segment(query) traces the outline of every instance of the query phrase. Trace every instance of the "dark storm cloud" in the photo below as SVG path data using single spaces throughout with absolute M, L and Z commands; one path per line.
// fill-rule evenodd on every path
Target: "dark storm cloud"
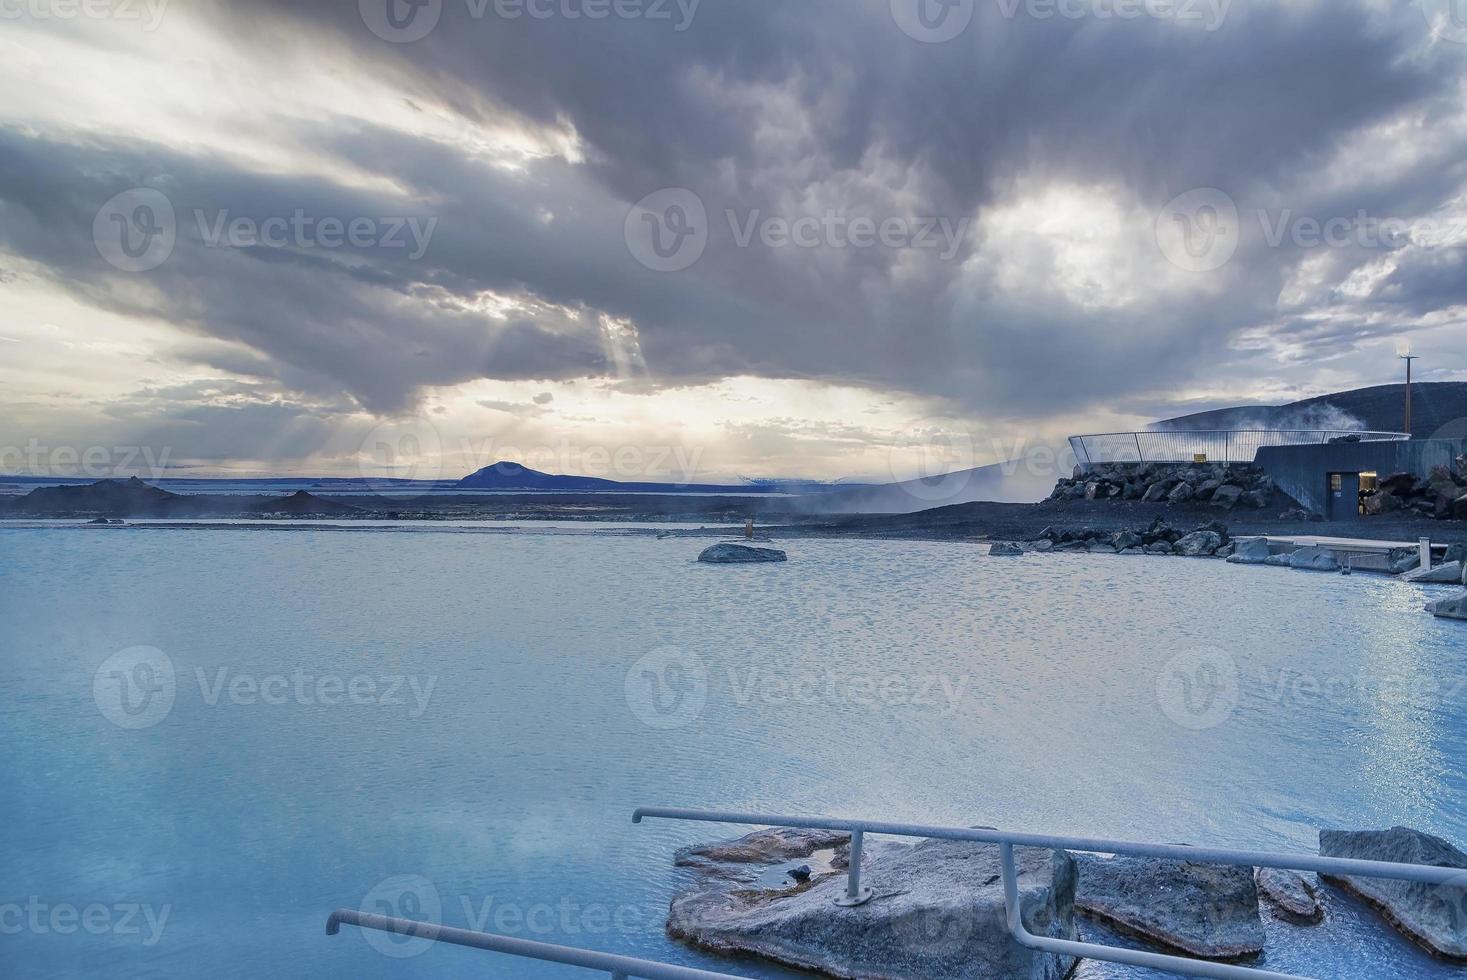
M 444 0 L 439 26 L 418 42 L 391 44 L 367 30 L 357 2 L 278 2 L 209 7 L 213 24 L 270 70 L 288 76 L 307 62 L 395 88 L 407 106 L 441 108 L 463 125 L 575 131 L 584 159 L 532 158 L 519 171 L 488 166 L 453 142 L 350 121 L 275 120 L 275 137 L 384 178 L 402 194 L 300 176 L 261 173 L 183 148 L 0 130 L 1 240 L 104 308 L 163 316 L 198 334 L 254 350 L 284 386 L 313 395 L 344 391 L 373 411 L 401 410 L 425 386 L 482 378 L 562 378 L 647 372 L 627 383 L 684 384 L 742 373 L 858 384 L 954 398 L 971 410 L 1021 418 L 1082 409 L 1142 383 L 1168 387 L 1211 369 L 1243 328 L 1293 334 L 1307 318 L 1277 319 L 1278 296 L 1307 250 L 1265 242 L 1258 213 L 1418 215 L 1450 199 L 1462 184 L 1460 132 L 1446 124 L 1459 101 L 1461 46 L 1427 44 L 1425 19 L 1409 8 L 1380 14 L 1352 2 L 1233 3 L 1216 31 L 1158 19 L 1036 18 L 981 0 L 971 27 L 946 44 L 919 44 L 897 29 L 887 0 L 778 3 L 703 0 L 686 31 L 652 20 L 470 17 L 467 0 Z M 1125 197 L 1150 214 L 1188 189 L 1216 186 L 1237 202 L 1242 246 L 1223 269 L 1193 275 L 1209 289 L 1145 289 L 1148 278 L 1177 277 L 1151 241 L 1121 241 L 1141 288 L 1128 302 L 1085 304 L 1041 277 L 1016 293 L 997 269 L 1010 245 L 981 219 L 985 209 L 1060 182 L 1094 195 L 1096 212 Z M 188 213 L 194 209 L 260 218 L 298 208 L 320 215 L 436 218 L 430 245 L 418 259 L 380 249 L 205 248 Z M 737 221 L 825 215 L 969 221 L 948 257 L 924 249 L 740 246 Z M 179 246 L 167 263 L 139 277 L 108 270 L 90 240 L 92 215 L 111 194 L 137 184 L 165 190 L 179 211 Z M 694 190 L 709 212 L 707 252 L 687 271 L 656 273 L 635 262 L 622 235 L 629 206 L 668 186 Z M 1417 312 L 1460 299 L 1459 255 L 1403 254 L 1402 267 L 1345 311 L 1344 322 L 1384 305 Z M 1434 139 L 1402 135 L 1416 164 L 1330 183 L 1311 179 L 1371 127 L 1413 113 L 1433 126 Z M 1370 333 L 1345 322 L 1312 328 L 1319 343 L 1346 344 Z M 607 319 L 635 324 L 635 357 L 608 339 Z M 485 291 L 520 301 L 506 319 L 492 318 L 477 302 Z

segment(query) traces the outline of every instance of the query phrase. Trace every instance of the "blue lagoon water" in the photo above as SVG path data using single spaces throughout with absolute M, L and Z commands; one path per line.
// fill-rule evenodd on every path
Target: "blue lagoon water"
M 683 874 L 670 867 L 676 846 L 747 829 L 629 821 L 634 806 L 658 804 L 815 813 L 1310 851 L 1318 828 L 1410 825 L 1467 844 L 1467 647 L 1461 627 L 1422 614 L 1425 588 L 1359 575 L 1347 578 L 1192 561 L 1074 555 L 990 560 L 973 544 L 792 540 L 788 565 L 705 567 L 691 561 L 705 541 L 612 535 L 339 532 L 310 530 L 0 527 L 0 733 L 7 751 L 0 807 L 0 973 L 8 977 L 590 977 L 589 973 L 448 947 L 425 949 L 350 929 L 325 937 L 325 916 L 340 905 L 434 916 L 444 922 L 769 978 L 789 973 L 697 954 L 665 938 L 661 917 Z M 1461 974 L 1417 952 L 1350 901 L 1330 892 L 1328 924 L 1310 931 L 1270 922 L 1269 967 L 1321 977 L 1447 977 Z M 1086 963 L 1085 978 L 1146 975 Z

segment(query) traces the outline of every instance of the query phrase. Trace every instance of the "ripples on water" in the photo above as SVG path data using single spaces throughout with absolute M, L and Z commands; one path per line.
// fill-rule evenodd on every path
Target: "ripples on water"
M 724 834 L 716 827 L 628 821 L 635 805 L 661 804 L 804 812 L 1311 851 L 1317 827 L 1414 826 L 1467 844 L 1463 632 L 1420 612 L 1424 589 L 1361 575 L 1347 578 L 1192 561 L 1073 556 L 990 559 L 972 544 L 796 540 L 785 566 L 710 567 L 691 562 L 702 542 L 628 536 L 0 529 L 0 725 L 10 756 L 0 798 L 0 901 L 169 905 L 163 936 L 22 934 L 4 937 L 7 976 L 589 976 L 448 947 L 401 959 L 381 955 L 350 928 L 328 940 L 323 919 L 394 875 L 431 880 L 449 925 L 484 924 L 520 935 L 769 977 L 787 974 L 695 955 L 664 938 L 661 917 L 680 875 L 670 867 L 676 845 Z M 1332 895 L 1331 923 L 1312 932 L 1272 924 L 1269 967 L 1320 977 L 1459 976 L 1417 953 L 1352 903 Z M 157 726 L 130 732 L 107 722 L 93 699 L 93 673 L 110 654 L 139 644 L 164 650 L 177 672 L 175 705 Z M 402 704 L 234 703 L 218 680 L 294 674 L 413 679 L 434 685 L 420 716 L 406 684 Z M 655 705 L 641 681 L 668 664 L 708 683 L 695 716 L 672 689 Z M 1193 691 L 1191 709 L 1164 680 L 1179 671 L 1240 682 L 1231 712 Z M 1087 963 L 1086 978 L 1146 976 Z

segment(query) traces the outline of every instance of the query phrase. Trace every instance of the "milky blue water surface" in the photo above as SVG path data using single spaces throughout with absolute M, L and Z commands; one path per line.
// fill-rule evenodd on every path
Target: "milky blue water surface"
M 660 804 L 817 813 L 1263 848 L 1314 849 L 1318 827 L 1412 826 L 1467 843 L 1467 631 L 1421 613 L 1425 588 L 1359 575 L 1349 578 L 1183 560 L 1066 556 L 990 559 L 974 544 L 792 540 L 787 565 L 719 568 L 691 562 L 704 541 L 580 535 L 0 527 L 0 731 L 6 759 L 0 799 L 0 973 L 8 977 L 570 977 L 595 975 L 444 946 L 421 952 L 349 929 L 329 939 L 322 928 L 333 907 L 370 905 L 518 935 L 767 977 L 789 975 L 691 952 L 664 937 L 662 912 L 682 877 L 670 867 L 675 846 L 744 829 L 629 822 L 635 805 Z M 1418 953 L 1357 906 L 1331 893 L 1329 923 L 1311 931 L 1270 923 L 1269 967 L 1321 977 L 1461 977 Z M 1145 976 L 1087 963 L 1085 978 Z

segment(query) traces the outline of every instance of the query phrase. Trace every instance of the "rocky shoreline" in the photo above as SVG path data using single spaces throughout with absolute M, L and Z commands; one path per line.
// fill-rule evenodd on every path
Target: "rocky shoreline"
M 387 521 L 432 525 L 457 521 L 537 521 L 706 524 L 702 529 L 669 529 L 669 536 L 722 536 L 752 518 L 761 532 L 785 539 L 801 537 L 968 541 L 1032 541 L 1048 526 L 1087 526 L 1114 531 L 1142 528 L 1159 516 L 1177 527 L 1225 516 L 1235 536 L 1321 534 L 1319 519 L 1297 509 L 1282 495 L 1266 510 L 1236 506 L 1225 512 L 1196 497 L 1183 505 L 1119 499 L 1045 501 L 1031 504 L 974 502 L 894 514 L 821 514 L 816 497 L 673 497 L 583 494 L 472 495 L 400 500 L 389 497 L 319 496 L 303 491 L 287 496 L 179 495 L 133 480 L 49 488 L 26 495 L 0 498 L 0 520 L 151 521 L 244 520 L 243 527 L 269 527 L 272 521 L 330 520 L 338 525 Z M 1408 508 L 1338 528 L 1351 536 L 1398 540 L 1442 535 L 1443 524 Z
M 1138 556 L 1168 556 L 1223 559 L 1232 564 L 1275 566 L 1307 571 L 1351 574 L 1356 566 L 1349 553 L 1318 545 L 1276 544 L 1265 536 L 1233 537 L 1228 526 L 1214 520 L 1184 532 L 1157 516 L 1147 528 L 1114 530 L 1085 527 L 1066 529 L 1046 527 L 1032 540 L 1015 542 L 1003 541 L 991 543 L 988 554 L 993 557 L 1017 557 L 1030 553 L 1044 554 L 1075 552 Z M 1422 569 L 1419 548 L 1396 548 L 1386 553 L 1381 572 L 1415 584 L 1462 585 L 1463 593 L 1427 603 L 1424 610 L 1438 617 L 1467 621 L 1467 544 L 1450 545 L 1441 564 Z
M 1276 504 L 1281 496 L 1273 480 L 1259 466 L 1215 463 L 1174 464 L 1154 463 L 1114 463 L 1099 466 L 1087 471 L 1077 470 L 1071 478 L 1059 480 L 1048 500 L 1134 500 L 1149 503 L 1165 502 L 1173 504 L 1203 503 L 1225 511 L 1240 507 L 1261 510 Z
M 882 839 L 866 840 L 860 870 L 872 897 L 853 908 L 836 903 L 847 887 L 850 835 L 836 831 L 775 829 L 679 851 L 675 862 L 694 876 L 670 901 L 666 928 L 670 936 L 700 948 L 725 955 L 752 955 L 785 966 L 832 976 L 914 980 L 936 977 L 1059 980 L 1075 971 L 1077 959 L 1021 947 L 1008 932 L 997 845 L 928 839 L 910 843 Z M 1060 939 L 1084 939 L 1078 920 L 1084 917 L 1161 952 L 1223 962 L 1246 962 L 1266 953 L 1265 911 L 1285 928 L 1310 928 L 1326 921 L 1331 900 L 1324 885 L 1363 899 L 1385 923 L 1442 960 L 1467 961 L 1467 855 L 1443 839 L 1398 826 L 1387 831 L 1319 831 L 1320 853 L 1324 856 L 1464 868 L 1462 884 L 1429 886 L 1373 879 L 1316 879 L 1288 870 L 1222 866 L 1188 861 L 1073 853 L 1058 849 L 1016 848 L 1021 918 L 1029 932 Z

